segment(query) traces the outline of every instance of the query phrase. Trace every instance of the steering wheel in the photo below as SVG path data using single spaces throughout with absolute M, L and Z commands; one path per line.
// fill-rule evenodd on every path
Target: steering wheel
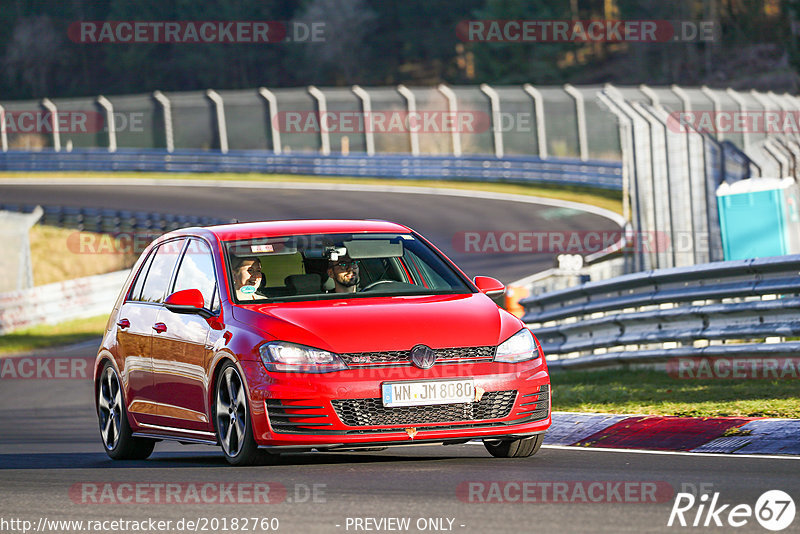
M 361 292 L 367 291 L 381 284 L 389 283 L 393 283 L 394 281 L 395 280 L 391 280 L 381 279 L 383 280 L 378 280 L 366 286 L 359 291 L 363 291 Z

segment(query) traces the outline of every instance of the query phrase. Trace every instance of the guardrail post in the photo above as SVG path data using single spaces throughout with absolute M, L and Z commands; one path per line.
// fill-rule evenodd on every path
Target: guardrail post
M 320 140 L 321 144 L 320 153 L 325 156 L 330 155 L 330 135 L 326 127 L 326 123 L 327 107 L 325 95 L 315 86 L 312 85 L 307 88 L 309 94 L 316 100 L 319 114 L 320 136 Z
M 451 134 L 453 149 L 453 155 L 457 157 L 462 156 L 462 151 L 458 117 L 457 118 L 458 111 L 457 98 L 454 92 L 444 84 L 440 84 L 437 88 L 440 93 L 448 100 L 448 111 L 454 118 L 454 125 L 455 125 Z
M 489 97 L 492 116 L 492 122 L 493 144 L 496 158 L 502 158 L 504 155 L 504 150 L 502 126 L 502 119 L 499 96 L 497 92 L 490 86 L 484 83 L 480 85 L 480 90 Z
M 371 99 L 369 94 L 363 88 L 358 85 L 353 85 L 351 89 L 354 94 L 361 100 L 363 115 L 363 120 L 365 135 L 365 142 L 367 155 L 374 155 L 375 151 L 374 137 L 374 133 L 372 125 L 371 108 Z
M 102 95 L 97 97 L 97 103 L 104 109 L 106 117 L 108 140 L 108 152 L 114 152 L 117 150 L 116 127 L 112 103 L 107 98 Z
M 547 159 L 548 155 L 546 136 L 545 120 L 543 98 L 540 92 L 535 87 L 530 84 L 524 84 L 523 89 L 534 101 L 534 109 L 536 117 L 537 131 L 538 156 L 543 159 Z
M 207 89 L 206 94 L 208 97 L 214 104 L 220 148 L 220 150 L 223 154 L 228 152 L 228 142 L 224 108 L 224 102 L 221 96 L 217 92 L 212 89 Z
M 407 123 L 409 123 L 409 134 L 410 146 L 412 155 L 416 156 L 420 155 L 419 138 L 417 129 L 410 127 L 410 116 L 417 113 L 415 96 L 412 91 L 405 86 L 401 84 L 396 87 L 398 92 L 406 100 L 407 108 Z
M 265 99 L 268 105 L 268 111 L 272 137 L 272 145 L 273 152 L 277 155 L 281 154 L 282 151 L 277 104 L 277 100 L 273 93 L 264 87 L 260 87 L 258 90 L 260 96 Z
M 174 135 L 170 100 L 165 96 L 165 94 L 158 90 L 153 92 L 153 96 L 157 102 L 161 105 L 164 118 L 165 140 L 167 152 L 174 152 Z
M 52 137 L 54 150 L 58 153 L 61 149 L 60 134 L 57 113 L 57 109 L 54 103 L 48 98 L 43 98 L 41 102 L 42 106 L 51 114 L 52 128 Z
M 564 84 L 564 90 L 575 100 L 576 118 L 580 159 L 584 161 L 588 160 L 588 146 L 584 98 L 581 92 L 570 84 Z
M 7 126 L 4 106 L 0 105 L 0 144 L 3 152 L 8 152 Z

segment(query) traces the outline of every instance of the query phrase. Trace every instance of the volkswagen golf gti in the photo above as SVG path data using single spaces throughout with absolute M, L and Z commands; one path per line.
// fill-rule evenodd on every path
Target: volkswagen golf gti
M 501 282 L 481 275 L 471 280 L 429 241 L 408 227 L 390 222 L 354 220 L 299 220 L 235 224 L 173 231 L 156 239 L 143 251 L 115 303 L 99 350 L 94 371 L 96 405 L 103 447 L 112 459 L 144 459 L 152 453 L 155 443 L 162 440 L 219 445 L 230 464 L 270 463 L 282 452 L 346 450 L 424 443 L 456 444 L 479 439 L 495 457 L 527 457 L 538 451 L 550 422 L 550 382 L 544 355 L 537 339 L 519 319 L 497 306 L 489 296 L 503 293 Z

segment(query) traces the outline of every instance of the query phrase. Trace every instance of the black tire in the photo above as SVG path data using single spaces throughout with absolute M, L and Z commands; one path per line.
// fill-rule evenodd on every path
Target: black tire
M 127 414 L 121 383 L 115 369 L 110 362 L 106 362 L 101 372 L 99 382 L 97 386 L 97 408 L 101 437 L 105 450 L 109 457 L 115 460 L 143 460 L 150 456 L 155 446 L 155 441 L 150 439 L 133 437 Z
M 484 445 L 487 450 L 492 456 L 500 458 L 522 458 L 534 455 L 540 448 L 544 438 L 544 434 L 538 434 L 531 437 L 518 439 L 502 440 L 484 440 Z
M 221 368 L 217 378 L 214 397 L 214 418 L 218 439 L 227 460 L 232 465 L 237 466 L 260 465 L 274 463 L 278 455 L 268 453 L 259 449 L 254 439 L 246 390 L 240 374 L 236 366 L 231 362 L 227 362 Z

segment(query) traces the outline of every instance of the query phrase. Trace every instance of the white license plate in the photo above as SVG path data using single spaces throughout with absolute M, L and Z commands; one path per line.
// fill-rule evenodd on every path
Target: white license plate
M 409 382 L 394 382 L 382 384 L 382 399 L 384 407 L 391 407 L 425 405 L 474 402 L 475 396 L 474 379 L 457 379 L 455 380 Z

